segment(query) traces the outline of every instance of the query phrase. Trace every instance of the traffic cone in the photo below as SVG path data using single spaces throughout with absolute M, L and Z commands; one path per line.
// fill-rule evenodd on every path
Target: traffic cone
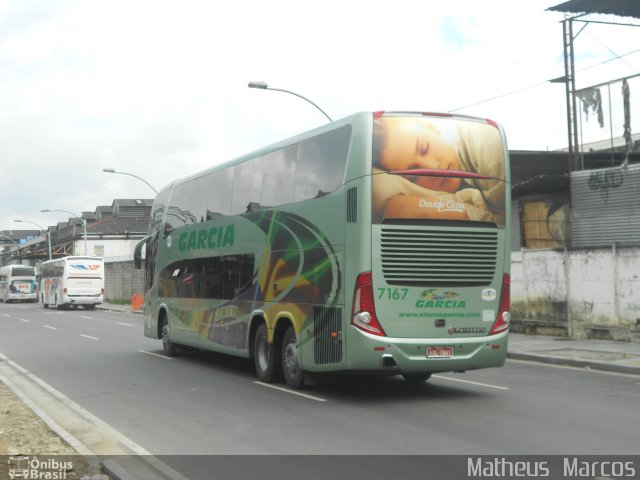
M 139 311 L 142 309 L 143 299 L 142 295 L 138 293 L 134 293 L 132 296 L 131 301 L 131 307 L 133 311 Z

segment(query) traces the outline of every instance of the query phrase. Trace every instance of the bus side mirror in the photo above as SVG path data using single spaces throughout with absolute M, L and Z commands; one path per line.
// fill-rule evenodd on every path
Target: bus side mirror
M 136 269 L 142 269 L 142 249 L 149 241 L 152 237 L 149 235 L 140 240 L 136 245 L 134 249 L 134 265 Z

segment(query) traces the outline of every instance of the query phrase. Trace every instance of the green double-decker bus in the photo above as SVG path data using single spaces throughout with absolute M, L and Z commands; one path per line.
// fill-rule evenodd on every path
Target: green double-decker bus
M 367 112 L 350 116 L 170 184 L 159 193 L 153 205 L 148 236 L 135 247 L 136 264 L 145 268 L 144 335 L 161 340 L 165 354 L 172 355 L 183 345 L 254 359 L 257 376 L 265 383 L 281 379 L 294 388 L 304 386 L 306 372 L 341 372 L 403 375 L 408 382 L 423 382 L 436 372 L 457 371 L 502 366 L 506 358 L 510 312 L 510 180 L 507 144 L 502 128 L 493 121 L 457 115 L 409 112 Z

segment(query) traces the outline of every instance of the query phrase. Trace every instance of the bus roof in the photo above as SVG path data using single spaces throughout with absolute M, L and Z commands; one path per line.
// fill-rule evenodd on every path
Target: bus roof
M 453 113 L 410 111 L 381 110 L 377 111 L 362 111 L 334 121 L 300 133 L 282 140 L 205 169 L 175 180 L 164 187 L 159 191 L 170 190 L 181 184 L 188 182 L 203 176 L 212 172 L 218 171 L 279 149 L 299 142 L 324 132 L 330 131 L 346 124 L 350 124 L 368 117 L 372 119 L 381 116 L 422 116 L 449 117 L 453 119 L 476 121 L 490 124 L 499 128 L 498 124 L 490 119 Z
M 57 259 L 54 259 L 43 262 L 43 264 L 54 262 L 62 260 L 66 261 L 71 260 L 86 260 L 103 261 L 103 257 L 91 256 L 68 256 L 64 257 L 61 257 Z

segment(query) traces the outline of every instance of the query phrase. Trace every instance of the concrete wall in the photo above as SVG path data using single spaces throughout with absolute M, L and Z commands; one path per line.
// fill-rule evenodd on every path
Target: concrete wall
M 640 342 L 640 248 L 623 248 L 614 246 L 608 249 L 560 250 L 539 250 L 512 252 L 511 299 L 514 331 L 545 333 L 563 333 L 574 338 L 602 338 Z
M 107 302 L 111 300 L 131 300 L 133 293 L 143 293 L 143 276 L 144 270 L 140 269 L 135 269 L 133 261 L 111 262 L 105 262 L 105 299 Z
M 512 315 L 515 319 L 526 319 L 552 323 L 567 324 L 567 285 L 565 279 L 565 273 L 566 265 L 564 252 L 552 250 L 533 250 L 512 253 L 511 289 Z
M 88 238 L 87 243 L 87 254 L 93 256 L 98 256 L 103 257 L 105 262 L 115 261 L 132 260 L 134 248 L 141 238 L 116 238 L 96 239 Z M 74 255 L 84 255 L 84 240 L 81 238 L 75 240 L 73 249 Z

